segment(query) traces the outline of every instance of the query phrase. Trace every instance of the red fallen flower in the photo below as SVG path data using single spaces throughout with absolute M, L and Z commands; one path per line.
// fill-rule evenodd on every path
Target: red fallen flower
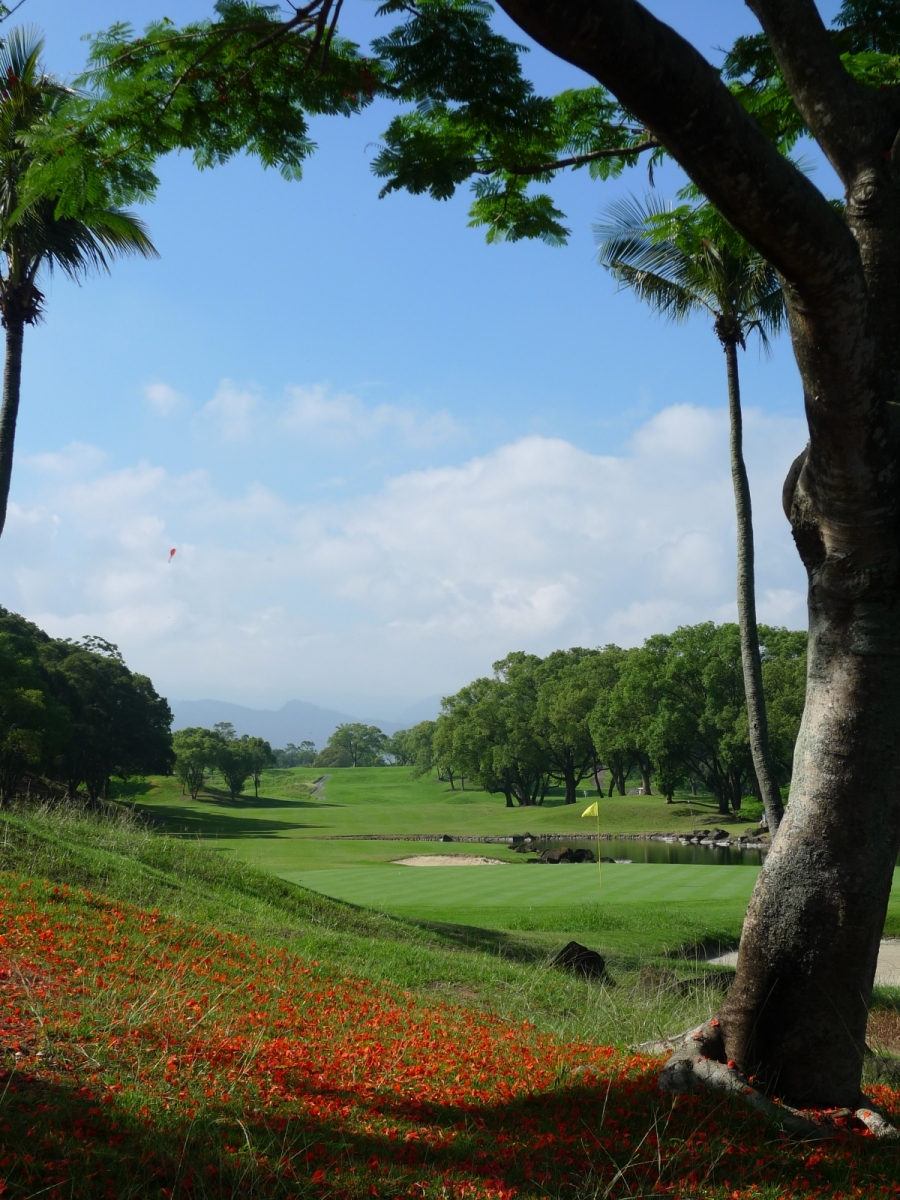
M 96 1168 L 96 1147 L 114 1142 L 121 1161 L 142 1162 L 122 1130 L 105 1125 L 114 1110 L 95 1101 L 124 1078 L 147 1127 L 172 1134 L 204 1111 L 216 1132 L 199 1148 L 190 1140 L 194 1179 L 204 1176 L 204 1162 L 222 1163 L 222 1194 L 236 1194 L 233 1181 L 244 1177 L 248 1152 L 256 1159 L 260 1197 L 296 1191 L 294 1181 L 317 1168 L 315 1179 L 344 1200 L 362 1200 L 370 1195 L 412 1195 L 424 1169 L 432 1172 L 443 1194 L 456 1200 L 500 1200 L 590 1179 L 605 1187 L 618 1178 L 632 1194 L 683 1195 L 709 1177 L 711 1152 L 730 1154 L 728 1195 L 744 1200 L 792 1181 L 816 1195 L 835 1194 L 835 1171 L 851 1183 L 842 1196 L 894 1196 L 891 1175 L 873 1174 L 860 1139 L 847 1135 L 829 1144 L 819 1165 L 807 1166 L 809 1146 L 771 1145 L 760 1118 L 751 1113 L 722 1127 L 716 1103 L 702 1095 L 681 1098 L 661 1127 L 652 1125 L 658 1061 L 587 1043 L 566 1045 L 527 1026 L 444 1004 L 425 1007 L 414 995 L 363 980 L 320 977 L 307 960 L 257 947 L 236 935 L 187 929 L 176 921 L 96 899 L 86 914 L 84 892 L 72 892 L 71 907 L 50 906 L 42 890 L 12 902 L 0 881 L 0 930 L 8 935 L 2 956 L 18 974 L 47 980 L 41 1018 L 62 1058 L 67 1039 L 92 1041 L 97 1067 L 76 1066 L 64 1082 L 92 1118 L 79 1120 L 72 1138 L 53 1113 L 66 1141 L 38 1167 L 0 1150 L 3 1177 L 52 1190 L 51 1161 L 67 1163 L 64 1174 Z M 254 1147 L 231 1143 L 235 1123 L 224 1105 L 252 1122 Z M 72 979 L 81 962 L 102 970 L 106 991 Z M 868 1090 L 873 1103 L 896 1113 L 900 1096 L 882 1085 Z M 653 1126 L 656 1153 L 647 1161 L 632 1155 Z M 559 1068 L 590 1065 L 569 1087 L 559 1087 Z M 583 1113 L 598 1101 L 604 1116 L 586 1134 Z M 27 1007 L 4 986 L 0 1013 Z M 159 1156 L 146 1168 L 160 1176 L 155 1188 L 171 1181 Z M 52 1087 L 56 1078 L 43 1064 L 29 1062 Z M 100 1176 L 86 1197 L 90 1200 L 106 1195 Z M 169 1058 L 181 1063 L 177 1078 L 165 1078 Z M 207 1013 L 200 1028 L 193 1019 L 197 1004 Z M 30 1118 L 39 1138 L 47 1117 Z M 715 1186 L 708 1199 L 725 1200 Z M 265 1138 L 278 1152 L 266 1155 Z

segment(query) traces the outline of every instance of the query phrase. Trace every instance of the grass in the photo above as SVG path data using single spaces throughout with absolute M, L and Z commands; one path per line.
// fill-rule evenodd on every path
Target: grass
M 0 1192 L 6 1197 L 98 1198 L 359 1197 L 492 1200 L 661 1196 L 718 1200 L 774 1200 L 782 1196 L 895 1196 L 900 1178 L 897 1148 L 849 1137 L 821 1146 L 789 1143 L 751 1113 L 706 1096 L 665 1098 L 656 1089 L 658 1062 L 627 1052 L 628 1042 L 689 1026 L 721 1000 L 720 980 L 689 961 L 611 950 L 615 986 L 589 983 L 549 970 L 534 941 L 497 929 L 383 915 L 305 890 L 189 839 L 160 837 L 125 814 L 111 820 L 59 809 L 11 812 L 0 823 L 0 1038 L 5 1074 L 0 1091 Z M 480 912 L 517 912 L 523 922 L 593 925 L 601 944 L 640 915 L 658 952 L 694 903 L 571 902 L 505 910 L 501 889 L 480 898 Z M 480 888 L 506 877 L 563 882 L 564 871 L 483 867 Z M 414 874 L 429 874 L 440 887 L 465 887 L 452 871 L 422 872 L 384 867 L 358 871 L 415 884 Z M 900 1096 L 882 1085 L 871 1096 L 897 1117 Z M 621 868 L 621 886 L 610 868 L 607 895 L 652 867 Z M 709 904 L 694 904 L 697 927 L 710 930 Z M 897 1006 L 881 1011 L 882 1034 L 896 1021 Z M 745 870 L 708 872 L 717 877 L 752 877 Z
M 441 870 L 398 867 L 298 872 L 295 881 L 316 891 L 386 913 L 429 924 L 481 927 L 529 934 L 544 947 L 571 938 L 601 943 L 604 952 L 628 961 L 674 953 L 681 947 L 704 941 L 729 946 L 736 945 L 745 908 L 758 871 L 752 868 L 717 868 L 658 865 L 606 865 L 601 888 L 596 865 L 571 865 L 563 867 L 457 867 Z
M 178 920 L 231 932 L 328 960 L 336 969 L 379 981 L 383 979 L 425 995 L 463 993 L 474 1003 L 515 1019 L 526 1011 L 542 1031 L 577 1040 L 600 1019 L 622 1044 L 636 1038 L 640 1028 L 660 1032 L 683 1019 L 688 1023 L 706 1002 L 678 1001 L 673 1011 L 663 995 L 649 997 L 633 1010 L 624 1001 L 632 979 L 645 964 L 667 965 L 666 951 L 683 940 L 690 942 L 699 925 L 690 920 L 657 926 L 651 945 L 658 953 L 610 955 L 610 965 L 622 985 L 615 997 L 577 979 L 546 972 L 547 949 L 523 933 L 508 933 L 491 926 L 392 917 L 295 886 L 238 859 L 223 856 L 194 841 L 161 837 L 123 813 L 112 822 L 64 809 L 44 809 L 6 814 L 0 838 L 0 869 L 60 886 L 81 887 L 142 909 L 158 909 Z M 680 976 L 704 975 L 687 961 L 673 964 Z M 719 984 L 714 974 L 709 986 Z
M 415 780 L 409 768 L 335 769 L 314 793 L 313 786 L 321 771 L 303 768 L 266 772 L 259 799 L 245 795 L 234 801 L 218 787 L 201 793 L 196 802 L 182 795 L 176 780 L 153 778 L 134 786 L 129 800 L 177 838 L 202 839 L 222 856 L 250 864 L 331 897 L 392 914 L 445 933 L 456 941 L 500 944 L 540 954 L 570 938 L 595 943 L 630 965 L 642 958 L 657 960 L 681 946 L 708 944 L 736 947 L 747 901 L 756 875 L 756 869 L 653 865 L 605 867 L 603 888 L 598 888 L 596 866 L 534 867 L 507 846 L 404 841 L 400 834 L 505 835 L 526 832 L 590 832 L 595 825 L 580 818 L 585 804 L 566 806 L 559 795 L 551 795 L 543 808 L 506 809 L 502 799 L 479 791 L 454 791 L 432 776 Z M 660 797 L 627 796 L 601 799 L 601 828 L 615 834 L 716 826 L 715 804 L 708 798 L 686 798 L 668 807 Z M 451 871 L 392 866 L 395 859 L 422 853 L 457 853 L 472 850 L 512 863 L 515 869 L 454 867 Z M 886 932 L 900 935 L 900 894 L 889 908 Z M 398 835 L 396 840 L 340 840 L 347 835 Z M 738 832 L 752 826 L 733 822 L 725 827 Z
M 335 768 L 315 795 L 310 793 L 321 771 L 301 768 L 268 771 L 263 777 L 259 799 L 247 794 L 233 801 L 219 786 L 202 792 L 196 801 L 182 794 L 177 780 L 155 777 L 131 787 L 126 799 L 164 825 L 167 832 L 213 840 L 221 849 L 280 874 L 383 863 L 423 849 L 403 839 L 408 835 L 506 836 L 524 833 L 562 833 L 577 836 L 595 831 L 595 823 L 583 820 L 580 813 L 596 794 L 575 805 L 565 805 L 558 789 L 539 807 L 506 809 L 503 799 L 478 790 L 454 791 L 433 776 L 413 780 L 411 768 Z M 720 825 L 715 804 L 708 798 L 684 799 L 668 807 L 660 797 L 629 796 L 600 799 L 602 830 L 614 834 L 716 827 Z M 393 843 L 341 841 L 336 839 L 373 835 L 395 835 Z M 514 861 L 522 861 L 502 846 L 491 846 L 490 855 Z M 747 832 L 755 822 L 726 822 L 722 827 L 734 832 Z M 432 843 L 427 852 L 459 852 L 459 846 Z

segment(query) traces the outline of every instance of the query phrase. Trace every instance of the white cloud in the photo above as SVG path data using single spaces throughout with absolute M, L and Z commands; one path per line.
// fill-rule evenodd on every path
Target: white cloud
M 97 447 L 78 442 L 72 442 L 61 451 L 44 453 L 25 458 L 24 463 L 42 474 L 59 477 L 74 477 L 87 475 L 98 469 L 105 460 L 105 453 Z
M 248 437 L 252 430 L 260 403 L 259 391 L 254 388 L 241 389 L 230 380 L 225 379 L 221 381 L 214 396 L 204 407 L 203 412 L 215 419 L 225 440 L 232 441 L 239 441 Z
M 368 407 L 353 395 L 341 392 L 332 393 L 325 384 L 292 387 L 288 389 L 288 405 L 281 419 L 282 428 L 301 435 L 324 434 L 342 441 L 372 438 L 387 431 L 400 436 L 410 445 L 422 446 L 440 443 L 460 437 L 462 429 L 446 411 L 430 414 L 390 404 Z
M 165 417 L 182 402 L 182 397 L 170 386 L 161 382 L 147 384 L 143 389 L 143 393 L 146 400 L 161 416 Z
M 174 697 L 214 695 L 267 705 L 295 696 L 316 699 L 361 691 L 389 698 L 453 690 L 513 648 L 547 651 L 558 645 L 635 644 L 651 633 L 709 618 L 733 619 L 734 525 L 725 412 L 684 406 L 667 409 L 644 426 L 621 456 L 594 455 L 561 439 L 530 436 L 458 465 L 404 473 L 372 495 L 342 503 L 292 504 L 261 484 L 225 498 L 203 471 L 174 476 L 150 463 L 75 479 L 49 471 L 34 509 L 12 509 L 0 556 L 12 566 L 13 592 L 3 600 L 60 635 L 99 633 L 120 644 L 129 659 Z M 746 444 L 754 496 L 761 619 L 798 625 L 804 621 L 804 579 L 779 505 L 783 473 L 806 437 L 800 422 L 746 413 Z M 170 546 L 178 546 L 177 558 L 167 566 Z

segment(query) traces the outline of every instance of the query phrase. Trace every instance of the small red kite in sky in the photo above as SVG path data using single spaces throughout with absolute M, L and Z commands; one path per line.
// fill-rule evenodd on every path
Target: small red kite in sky
M 176 553 L 176 548 L 171 548 L 169 554 L 168 563 L 172 563 L 171 562 Z

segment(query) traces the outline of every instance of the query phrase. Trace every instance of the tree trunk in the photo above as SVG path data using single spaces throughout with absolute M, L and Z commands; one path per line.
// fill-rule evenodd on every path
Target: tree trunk
M 698 793 L 697 792 L 696 782 L 693 776 L 690 776 L 689 779 L 690 788 L 690 792 L 692 797 L 696 798 Z
M 795 752 L 791 802 L 761 872 L 744 922 L 736 980 L 720 1014 L 727 1053 L 769 1088 L 796 1104 L 857 1106 L 867 1018 L 879 945 L 900 839 L 897 756 L 884 756 L 884 746 L 896 745 L 900 694 L 895 654 L 863 653 L 863 645 L 897 644 L 897 601 L 893 594 L 880 603 L 837 603 L 821 586 L 812 586 L 807 703 Z
M 751 498 L 742 445 L 742 417 L 736 344 L 732 338 L 724 342 L 727 370 L 730 429 L 730 452 L 737 527 L 737 601 L 743 674 L 748 716 L 750 749 L 769 829 L 774 837 L 783 816 L 783 806 L 769 740 L 765 699 L 763 689 L 755 600 L 754 538 L 753 534 Z
M 6 346 L 2 398 L 0 409 L 0 535 L 5 525 L 11 480 L 15 436 L 20 395 L 24 320 L 9 318 L 6 323 Z
M 574 764 L 568 757 L 564 765 L 565 804 L 575 804 L 577 799 L 577 786 L 575 778 L 575 771 Z
M 649 762 L 645 761 L 641 761 L 638 765 L 639 772 L 641 777 L 643 790 L 645 795 L 652 795 L 651 782 L 651 767 Z
M 797 0 L 749 0 L 803 120 L 842 181 L 846 204 L 839 210 L 769 142 L 762 129 L 725 86 L 716 67 L 636 0 L 500 0 L 501 7 L 542 46 L 596 77 L 662 143 L 727 220 L 781 273 L 809 428 L 808 455 L 790 474 L 785 495 L 794 537 L 808 574 L 810 635 L 806 703 L 795 753 L 790 802 L 754 889 L 741 939 L 736 978 L 720 1014 L 725 1056 L 792 1104 L 858 1107 L 867 1011 L 900 837 L 900 674 L 900 440 L 893 413 L 900 407 L 900 113 L 886 92 L 851 76 L 815 5 Z

